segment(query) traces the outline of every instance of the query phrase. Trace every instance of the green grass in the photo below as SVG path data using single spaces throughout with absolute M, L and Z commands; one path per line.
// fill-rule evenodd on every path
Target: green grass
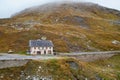
M 27 51 L 22 51 L 20 52 L 16 52 L 18 53 L 16 54 L 27 55 Z

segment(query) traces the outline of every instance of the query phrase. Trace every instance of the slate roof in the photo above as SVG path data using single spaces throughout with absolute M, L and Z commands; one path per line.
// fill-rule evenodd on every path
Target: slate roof
M 47 40 L 30 40 L 29 43 L 29 47 L 53 47 L 54 46 L 52 42 L 53 41 Z

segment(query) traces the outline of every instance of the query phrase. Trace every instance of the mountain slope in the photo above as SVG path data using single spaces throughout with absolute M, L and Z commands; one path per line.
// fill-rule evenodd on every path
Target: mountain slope
M 18 52 L 19 51 L 24 51 L 29 48 L 28 47 L 28 41 L 31 39 L 37 39 L 42 37 L 43 36 L 48 37 L 46 38 L 52 40 L 55 46 L 55 51 L 60 52 L 68 52 L 87 51 L 94 51 L 113 50 L 119 50 L 120 48 L 120 11 L 115 10 L 104 7 L 101 6 L 96 4 L 90 3 L 78 3 L 72 2 L 66 3 L 62 2 L 64 3 L 51 3 L 26 9 L 14 15 L 9 19 L 5 20 L 0 20 L 0 39 L 1 37 L 0 44 L 0 50 L 3 51 L 7 51 L 8 49 L 12 49 Z

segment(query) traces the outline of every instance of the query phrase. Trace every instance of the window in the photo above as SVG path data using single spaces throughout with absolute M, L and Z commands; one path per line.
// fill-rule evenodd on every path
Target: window
M 50 49 L 49 46 L 48 49 Z
M 46 47 L 43 48 L 46 49 Z
M 43 49 L 43 47 L 40 47 L 40 49 Z
M 52 47 L 48 47 L 51 49 L 52 49 Z

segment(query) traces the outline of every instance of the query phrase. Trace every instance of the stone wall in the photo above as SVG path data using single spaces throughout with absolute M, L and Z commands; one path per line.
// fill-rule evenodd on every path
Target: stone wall
M 12 67 L 17 67 L 22 66 L 26 64 L 27 64 L 28 60 L 0 60 L 0 69 Z

